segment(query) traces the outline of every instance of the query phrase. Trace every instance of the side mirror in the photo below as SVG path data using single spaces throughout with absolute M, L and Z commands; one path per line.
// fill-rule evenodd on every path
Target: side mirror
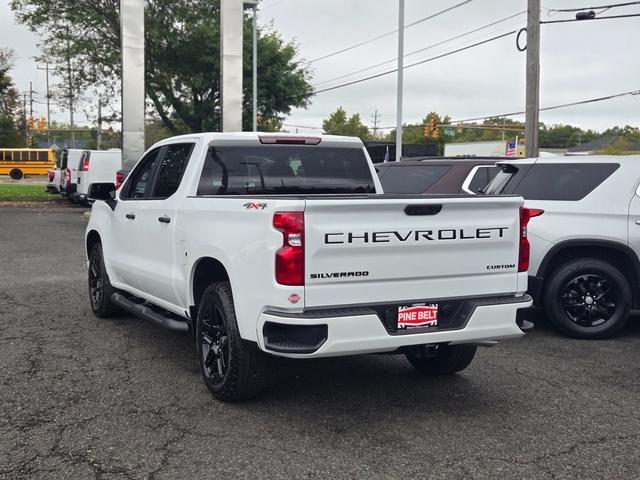
M 114 183 L 95 183 L 90 185 L 88 193 L 88 200 L 100 200 L 106 202 L 110 206 L 112 210 L 115 208 L 116 202 L 116 187 Z

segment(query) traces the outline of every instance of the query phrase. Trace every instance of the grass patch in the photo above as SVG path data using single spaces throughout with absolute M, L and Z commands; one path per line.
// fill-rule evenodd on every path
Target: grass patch
M 46 192 L 46 186 L 41 184 L 37 185 L 25 184 L 0 184 L 0 202 L 30 202 L 59 201 L 63 199 L 58 195 L 53 195 Z

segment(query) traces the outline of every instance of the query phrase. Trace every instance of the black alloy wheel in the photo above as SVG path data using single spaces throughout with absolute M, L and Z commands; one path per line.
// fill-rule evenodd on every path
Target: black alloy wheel
M 633 297 L 629 281 L 618 266 L 601 259 L 587 257 L 568 260 L 555 268 L 545 285 L 543 296 L 544 309 L 549 319 L 557 329 L 572 337 L 587 339 L 599 339 L 611 336 L 623 327 L 627 321 L 633 301 Z
M 613 286 L 611 280 L 602 275 L 596 274 L 583 274 L 575 277 L 568 281 L 559 293 L 562 306 L 567 317 L 577 324 L 582 327 L 593 327 L 601 325 L 609 320 L 616 312 L 618 301 L 618 293 Z
M 206 305 L 205 309 L 201 312 L 201 327 L 199 332 L 200 352 L 204 376 L 214 385 L 220 385 L 224 380 L 227 373 L 229 362 L 229 340 L 227 332 L 226 321 L 224 313 L 218 304 L 213 302 Z
M 88 286 L 89 300 L 92 311 L 97 317 L 104 318 L 110 317 L 120 312 L 120 308 L 111 301 L 111 296 L 116 290 L 112 287 L 104 262 L 102 245 L 99 242 L 92 247 L 89 255 Z
M 229 282 L 212 283 L 204 292 L 198 303 L 198 311 L 195 324 L 195 342 L 204 383 L 216 398 L 227 402 L 247 400 L 259 394 L 266 386 L 268 362 L 266 356 L 255 344 L 242 338 L 238 326 L 231 288 Z
M 104 296 L 104 282 L 101 265 L 101 259 L 99 255 L 91 255 L 89 265 L 88 279 L 89 287 L 89 294 L 91 306 L 94 311 L 101 307 Z

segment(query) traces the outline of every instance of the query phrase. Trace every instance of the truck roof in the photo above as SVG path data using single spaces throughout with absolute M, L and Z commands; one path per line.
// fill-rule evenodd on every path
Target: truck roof
M 532 158 L 512 160 L 503 160 L 497 161 L 497 164 L 502 164 L 525 165 L 535 163 L 542 164 L 565 163 L 616 163 L 623 164 L 627 163 L 640 164 L 640 155 L 586 155 L 584 156 L 568 156 L 546 157 Z
M 333 144 L 339 144 L 364 146 L 362 141 L 357 137 L 317 134 L 310 135 L 275 132 L 204 132 L 171 137 L 171 138 L 158 142 L 154 145 L 161 145 L 167 143 L 174 143 L 178 139 L 201 139 L 206 142 L 219 141 L 240 141 L 245 142 L 255 140 L 258 144 L 260 136 L 295 138 L 317 138 L 321 139 L 320 145 L 324 142 L 330 142 Z

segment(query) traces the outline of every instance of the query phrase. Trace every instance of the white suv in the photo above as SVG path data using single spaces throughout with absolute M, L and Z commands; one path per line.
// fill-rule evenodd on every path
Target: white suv
M 502 170 L 486 188 L 484 194 L 514 194 L 524 196 L 526 208 L 539 209 L 540 217 L 530 224 L 528 233 L 531 245 L 531 255 L 529 271 L 529 288 L 536 305 L 543 306 L 548 317 L 558 329 L 571 336 L 582 338 L 602 338 L 612 335 L 626 323 L 630 310 L 640 305 L 640 263 L 637 256 L 640 246 L 640 156 L 591 156 L 575 158 L 545 158 L 500 162 Z

